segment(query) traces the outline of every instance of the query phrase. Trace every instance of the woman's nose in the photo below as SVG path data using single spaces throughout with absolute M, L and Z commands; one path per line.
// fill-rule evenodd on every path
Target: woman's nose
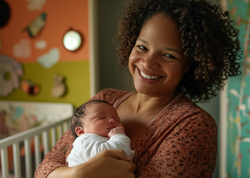
M 149 55 L 145 55 L 140 61 L 141 64 L 147 69 L 158 69 L 160 65 L 159 66 L 158 60 L 158 56 L 154 54 L 147 54 Z

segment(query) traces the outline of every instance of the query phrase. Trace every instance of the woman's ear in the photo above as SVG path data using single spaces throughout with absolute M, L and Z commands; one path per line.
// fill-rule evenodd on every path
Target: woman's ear
M 85 133 L 84 132 L 84 131 L 82 126 L 79 126 L 75 128 L 75 133 L 76 131 L 77 136 L 79 136 Z

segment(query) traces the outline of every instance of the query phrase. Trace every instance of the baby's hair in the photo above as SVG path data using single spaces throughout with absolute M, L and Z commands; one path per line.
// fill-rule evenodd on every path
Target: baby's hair
M 112 106 L 111 104 L 103 100 L 93 100 L 89 101 L 83 104 L 76 109 L 74 113 L 71 121 L 71 125 L 70 130 L 71 128 L 71 134 L 74 136 L 75 140 L 78 136 L 75 131 L 75 128 L 79 126 L 83 126 L 81 125 L 83 124 L 81 119 L 85 117 L 83 116 L 86 116 L 86 108 L 91 105 L 93 104 L 100 103 L 104 103 L 108 104 Z

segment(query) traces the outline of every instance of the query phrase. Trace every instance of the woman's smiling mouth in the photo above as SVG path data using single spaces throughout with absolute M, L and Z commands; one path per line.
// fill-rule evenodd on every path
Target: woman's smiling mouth
M 146 79 L 153 80 L 160 78 L 160 76 L 154 76 L 148 75 L 144 73 L 140 70 L 139 70 L 142 77 Z

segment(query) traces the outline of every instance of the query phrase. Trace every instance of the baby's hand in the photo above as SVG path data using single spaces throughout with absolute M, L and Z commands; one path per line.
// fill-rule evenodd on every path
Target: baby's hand
M 121 127 L 117 127 L 115 128 L 114 128 L 111 130 L 110 131 L 108 134 L 109 137 L 111 137 L 117 134 L 125 134 L 124 129 Z

